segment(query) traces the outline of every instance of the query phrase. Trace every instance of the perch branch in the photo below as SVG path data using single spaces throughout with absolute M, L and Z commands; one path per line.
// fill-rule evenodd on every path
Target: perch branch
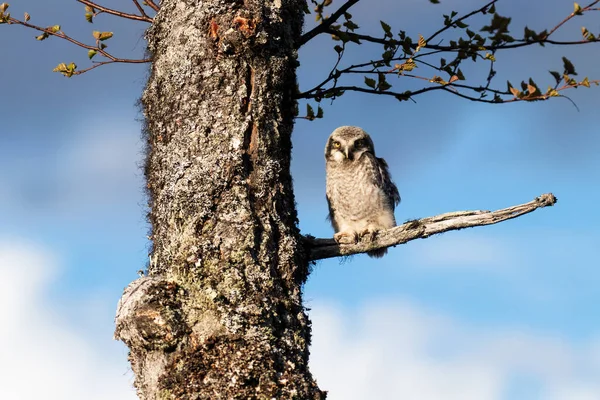
M 325 239 L 309 237 L 305 237 L 311 260 L 317 260 L 341 256 L 347 256 L 406 243 L 412 240 L 423 238 L 449 231 L 494 224 L 530 213 L 536 209 L 554 205 L 558 201 L 553 194 L 549 193 L 540 196 L 530 202 L 494 211 L 457 211 L 411 221 L 388 230 L 381 231 L 373 241 L 369 241 L 364 238 L 353 244 L 339 244 L 333 239 Z

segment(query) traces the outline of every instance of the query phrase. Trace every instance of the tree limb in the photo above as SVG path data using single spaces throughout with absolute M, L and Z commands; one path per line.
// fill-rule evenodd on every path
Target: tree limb
M 335 12 L 328 18 L 324 20 L 321 24 L 303 35 L 301 37 L 297 45 L 298 49 L 300 47 L 316 36 L 327 31 L 330 26 L 334 23 L 351 7 L 360 0 L 349 0 L 344 4 Z
M 123 12 L 105 7 L 91 1 L 87 0 L 75 0 L 78 2 L 98 10 L 105 13 L 117 16 L 128 19 L 147 22 L 150 23 L 154 20 L 144 13 L 141 15 L 132 14 Z
M 494 211 L 460 211 L 447 213 L 406 222 L 405 224 L 380 232 L 373 241 L 369 241 L 364 238 L 353 244 L 339 244 L 333 239 L 316 238 L 309 236 L 305 237 L 311 260 L 317 260 L 341 256 L 346 256 L 365 252 L 406 243 L 412 240 L 423 238 L 453 230 L 458 230 L 471 227 L 482 226 L 494 224 L 530 213 L 536 209 L 554 205 L 558 201 L 551 192 L 540 196 L 530 202 Z
M 152 0 L 146 0 L 145 4 L 146 4 L 156 12 L 158 12 L 159 8 L 159 6 Z

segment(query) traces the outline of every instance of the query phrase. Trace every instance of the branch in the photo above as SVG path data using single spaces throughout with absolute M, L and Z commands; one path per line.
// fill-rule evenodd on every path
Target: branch
M 452 20 L 452 23 L 445 26 L 437 31 L 426 39 L 427 43 L 431 42 L 435 37 L 449 29 L 457 25 L 455 23 L 461 22 L 477 14 L 482 13 L 482 14 L 486 13 L 488 9 L 499 0 L 493 0 L 487 4 L 482 7 L 467 14 L 455 20 Z
M 143 13 L 141 16 L 139 15 L 127 13 L 105 7 L 88 0 L 75 0 L 78 2 L 98 10 L 105 13 L 117 16 L 128 19 L 147 22 L 150 23 L 154 20 Z
M 103 65 L 115 63 L 131 63 L 135 64 L 140 63 L 146 63 L 151 62 L 151 58 L 143 59 L 131 59 L 119 58 L 109 53 L 99 45 L 97 40 L 96 46 L 88 45 L 77 40 L 60 31 L 54 31 L 51 27 L 45 28 L 28 23 L 29 22 L 19 20 L 12 17 L 8 17 L 9 24 L 19 25 L 36 30 L 45 34 L 69 41 L 79 47 L 89 50 L 93 50 L 108 59 L 108 61 L 98 62 L 91 67 L 81 70 L 73 72 L 73 75 L 78 75 Z
M 305 237 L 311 261 L 341 256 L 347 256 L 406 243 L 412 240 L 424 238 L 449 231 L 479 226 L 491 225 L 527 214 L 537 209 L 554 205 L 558 201 L 553 194 L 549 193 L 541 196 L 530 202 L 495 211 L 458 211 L 412 221 L 388 230 L 381 231 L 373 241 L 369 241 L 364 238 L 354 244 L 339 244 L 333 239 L 320 239 L 309 236 Z
M 328 18 L 324 20 L 321 24 L 303 35 L 301 37 L 297 45 L 297 49 L 303 45 L 316 36 L 327 31 L 330 26 L 334 23 L 351 7 L 360 0 L 349 0 L 344 4 L 335 12 Z
M 156 4 L 155 4 L 153 0 L 146 0 L 146 2 L 145 3 L 156 12 L 160 11 L 159 10 L 159 6 Z
M 133 0 L 134 3 L 136 7 L 142 16 L 148 17 L 147 13 L 145 11 L 141 5 L 139 4 L 138 0 Z
M 342 51 L 339 45 L 335 46 L 338 56 L 335 66 L 324 80 L 313 88 L 296 94 L 297 99 L 314 99 L 318 102 L 325 98 L 335 99 L 346 91 L 351 91 L 392 96 L 402 100 L 411 99 L 413 95 L 441 89 L 466 99 L 479 102 L 496 104 L 520 101 L 530 101 L 547 100 L 552 97 L 566 97 L 558 91 L 579 86 L 587 86 L 591 83 L 598 84 L 598 80 L 592 81 L 584 80 L 578 83 L 568 77 L 567 71 L 563 74 L 566 85 L 559 89 L 557 80 L 554 90 L 549 89 L 546 93 L 542 93 L 530 78 L 531 85 L 516 94 L 510 89 L 503 90 L 492 88 L 492 80 L 497 75 L 494 69 L 495 55 L 501 51 L 536 45 L 545 45 L 566 46 L 600 42 L 600 37 L 596 37 L 583 31 L 584 40 L 561 41 L 550 39 L 551 35 L 576 16 L 588 11 L 598 11 L 594 7 L 600 0 L 595 0 L 586 6 L 574 11 L 551 29 L 547 34 L 546 30 L 538 35 L 526 28 L 524 39 L 509 39 L 495 40 L 489 45 L 485 45 L 485 41 L 493 38 L 484 38 L 471 32 L 467 40 L 459 39 L 458 43 L 450 41 L 450 45 L 432 44 L 432 40 L 451 28 L 457 28 L 459 24 L 475 15 L 488 13 L 498 0 L 492 0 L 480 8 L 455 19 L 450 19 L 446 16 L 445 26 L 432 34 L 426 39 L 420 36 L 419 43 L 415 43 L 401 31 L 398 38 L 393 38 L 388 24 L 382 24 L 385 33 L 384 37 L 377 37 L 355 33 L 353 26 L 342 32 L 334 24 L 328 27 L 320 26 L 324 33 L 337 35 L 342 44 Z M 350 41 L 359 44 L 366 42 L 382 45 L 385 50 L 381 59 L 349 66 L 338 70 L 346 45 Z M 481 59 L 489 63 L 489 70 L 485 84 L 461 84 L 455 81 L 465 79 L 459 68 L 463 60 Z M 425 88 L 414 92 L 406 91 L 390 91 L 391 83 L 385 80 L 385 76 L 392 73 L 407 77 L 422 79 L 441 86 Z M 367 83 L 368 88 L 361 88 L 355 85 L 337 86 L 349 74 L 377 75 L 376 86 Z M 436 71 L 434 76 L 417 76 L 405 73 L 415 67 L 403 69 L 408 63 L 425 65 Z M 453 60 L 449 62 L 441 59 L 439 67 L 423 60 L 427 57 L 442 53 L 452 54 Z M 396 64 L 395 69 L 389 70 L 393 61 L 405 61 L 404 64 Z M 444 80 L 437 71 L 450 76 Z M 404 54 L 400 56 L 395 55 L 401 48 Z M 486 99 L 487 94 L 493 94 L 493 98 Z M 426 48 L 427 52 L 418 52 Z M 462 88 L 462 94 L 457 90 Z

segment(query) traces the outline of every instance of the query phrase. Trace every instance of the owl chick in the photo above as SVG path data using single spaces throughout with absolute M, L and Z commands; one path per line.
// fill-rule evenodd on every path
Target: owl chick
M 328 140 L 325 148 L 326 170 L 326 196 L 329 208 L 329 217 L 335 232 L 334 239 L 339 243 L 355 243 L 359 237 L 367 236 L 371 240 L 375 237 L 378 231 L 391 228 L 396 226 L 394 208 L 400 203 L 400 196 L 397 188 L 391 179 L 387 164 L 384 159 L 376 157 L 372 139 L 365 131 L 358 127 L 348 126 L 343 126 L 334 130 Z M 368 256 L 380 258 L 387 253 L 387 248 L 367 252 Z

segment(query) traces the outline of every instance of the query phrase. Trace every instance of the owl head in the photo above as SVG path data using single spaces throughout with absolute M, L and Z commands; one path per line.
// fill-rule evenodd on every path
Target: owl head
M 342 126 L 334 130 L 328 140 L 325 149 L 325 157 L 326 161 L 341 162 L 352 162 L 359 159 L 363 153 L 367 152 L 375 155 L 373 142 L 369 135 L 361 128 L 352 126 Z

